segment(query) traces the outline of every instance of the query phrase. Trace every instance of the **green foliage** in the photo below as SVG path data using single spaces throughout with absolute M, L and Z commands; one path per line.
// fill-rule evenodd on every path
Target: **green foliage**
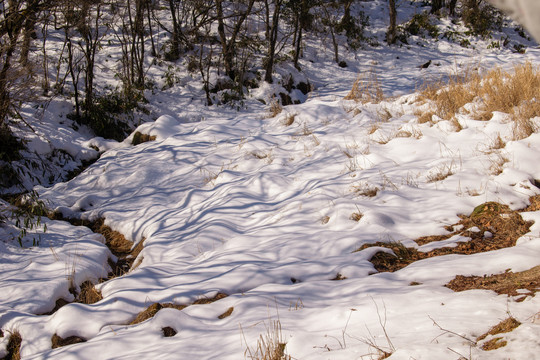
M 434 25 L 431 22 L 430 14 L 423 12 L 425 13 L 415 14 L 408 22 L 401 26 L 405 32 L 410 33 L 408 34 L 424 37 L 426 36 L 426 34 L 433 38 L 437 38 L 439 35 L 439 29 Z
M 23 197 L 19 198 L 16 202 L 16 207 L 11 216 L 15 222 L 15 226 L 19 228 L 20 230 L 17 240 L 20 246 L 23 247 L 23 239 L 27 234 L 27 230 L 34 230 L 40 228 L 42 224 L 42 217 L 47 215 L 45 203 L 39 199 L 39 195 L 34 191 L 33 191 Z M 39 234 L 37 239 L 33 238 L 32 246 L 39 246 L 40 240 L 41 240 Z M 43 227 L 43 232 L 47 231 L 46 224 Z
M 347 40 L 348 45 L 354 50 L 358 50 L 365 42 L 369 43 L 369 39 L 364 35 L 365 28 L 369 26 L 369 17 L 362 12 L 361 11 L 357 17 L 343 17 L 341 21 L 337 24 L 336 29 L 337 32 L 343 32 L 346 34 Z
M 78 118 L 73 114 L 68 115 L 68 118 L 75 120 L 79 123 L 89 126 L 94 132 L 98 136 L 109 139 L 113 139 L 121 142 L 128 134 L 129 128 L 121 115 L 129 113 L 138 106 L 138 103 L 144 101 L 142 93 L 138 91 L 123 92 L 125 93 L 113 92 L 96 98 L 94 102 L 90 107 L 85 106 L 87 109 L 84 115 Z
M 0 128 L 0 161 L 4 161 L 9 162 L 20 159 L 21 157 L 18 150 L 22 150 L 24 147 L 22 143 L 13 135 L 7 125 L 2 125 Z
M 503 18 L 501 12 L 497 10 L 491 5 L 483 4 L 476 0 L 464 0 L 462 7 L 462 19 L 466 26 L 470 28 L 473 34 L 487 38 L 491 36 L 491 30 L 500 30 L 502 27 L 502 20 Z

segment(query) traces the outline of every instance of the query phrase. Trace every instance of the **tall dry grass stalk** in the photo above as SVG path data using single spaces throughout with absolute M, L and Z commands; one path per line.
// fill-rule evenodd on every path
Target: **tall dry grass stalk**
M 374 103 L 378 103 L 384 100 L 384 96 L 380 82 L 375 72 L 373 70 L 358 76 L 351 89 L 349 93 L 345 96 L 344 100 L 353 100 L 357 102 L 367 103 L 370 102 Z
M 435 108 L 433 113 L 445 120 L 451 120 L 461 111 L 464 105 L 476 101 L 477 106 L 473 114 L 478 120 L 489 120 L 495 111 L 506 113 L 514 123 L 513 132 L 513 138 L 517 140 L 527 137 L 538 130 L 531 119 L 540 115 L 540 69 L 528 62 L 514 66 L 513 71 L 509 72 L 499 68 L 494 69 L 481 76 L 475 71 L 467 71 L 461 76 L 452 77 L 448 82 L 439 81 L 425 86 L 420 95 L 420 100 L 431 100 Z M 419 121 L 430 121 L 432 114 L 428 116 L 419 116 Z
M 285 349 L 286 343 L 283 339 L 281 329 L 280 319 L 270 322 L 270 326 L 266 325 L 266 334 L 260 336 L 257 342 L 256 348 L 252 349 L 248 346 L 245 352 L 245 357 L 254 360 L 291 360 L 291 356 L 285 354 Z

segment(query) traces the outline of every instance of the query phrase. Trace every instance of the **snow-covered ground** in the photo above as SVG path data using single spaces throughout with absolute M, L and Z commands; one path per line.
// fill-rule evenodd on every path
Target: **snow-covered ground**
M 527 61 L 539 65 L 540 49 L 528 48 L 525 54 L 486 48 L 489 42 L 478 41 L 472 49 L 444 41 L 389 48 L 385 46 L 343 54 L 349 66 L 342 69 L 332 62 L 331 49 L 321 48 L 319 39 L 310 39 L 301 68 L 315 88 L 302 104 L 285 106 L 275 118 L 257 98 L 269 99 L 272 86 L 254 90 L 241 112 L 223 106 L 203 107 L 201 86 L 179 67 L 177 86 L 152 96 L 149 106 L 158 120 L 140 125 L 137 131 L 156 136 L 156 140 L 132 147 L 132 135 L 121 144 L 81 136 L 72 152 L 81 158 L 91 155 L 90 144 L 109 151 L 72 181 L 35 189 L 51 209 L 70 217 L 92 220 L 104 218 L 106 224 L 136 244 L 144 240 L 140 266 L 126 274 L 97 285 L 104 299 L 92 305 L 70 303 L 50 315 L 36 315 L 52 311 L 58 298 L 73 300 L 69 283 L 96 282 L 107 275 L 111 255 L 102 237 L 85 228 L 50 219 L 38 245 L 20 249 L 11 222 L 0 228 L 4 242 L 0 242 L 0 324 L 5 337 L 0 338 L 0 357 L 12 331 L 18 330 L 22 337 L 22 356 L 27 359 L 237 359 L 255 354 L 258 338 L 272 333 L 278 319 L 286 352 L 294 359 L 376 359 L 379 348 L 392 354 L 391 359 L 533 359 L 540 353 L 540 324 L 533 322 L 540 309 L 540 299 L 529 295 L 523 302 L 485 290 L 455 292 L 444 286 L 457 275 L 480 275 L 526 270 L 540 264 L 540 212 L 523 213 L 523 218 L 537 222 L 515 247 L 471 255 L 448 255 L 421 260 L 393 273 L 377 273 L 369 260 L 381 247 L 353 252 L 366 243 L 397 242 L 416 248 L 415 238 L 446 233 L 445 226 L 459 222 L 458 214 L 469 214 L 477 205 L 494 200 L 518 210 L 527 206 L 529 197 L 540 193 L 533 180 L 540 179 L 540 134 L 513 141 L 512 126 L 500 112 L 489 121 L 479 121 L 468 115 L 458 115 L 460 132 L 448 121 L 419 124 L 418 112 L 427 109 L 415 101 L 415 90 L 424 82 L 473 68 L 488 69 L 498 66 L 505 68 Z M 379 104 L 362 104 L 344 99 L 358 75 L 376 73 L 387 99 Z M 470 342 L 510 315 L 523 324 L 504 336 L 508 346 L 486 352 Z M 191 305 L 182 310 L 167 308 L 141 324 L 128 325 L 139 312 L 156 302 L 186 305 L 221 292 L 230 296 L 209 304 Z M 367 2 L 373 23 L 385 27 L 384 1 Z M 84 337 L 88 341 L 51 350 L 52 335 Z M 376 197 L 361 196 L 357 190 L 378 188 Z M 175 337 L 163 337 L 164 326 L 177 330 Z M 500 150 L 492 146 L 499 136 L 507 145 Z M 446 171 L 452 175 L 436 182 L 433 176 Z M 363 214 L 359 221 L 351 219 L 354 213 Z M 432 67 L 417 68 L 432 59 Z M 218 318 L 232 307 L 229 317 Z M 334 280 L 339 273 L 346 280 Z M 286 75 L 286 66 L 277 71 Z M 502 173 L 493 169 L 501 164 Z

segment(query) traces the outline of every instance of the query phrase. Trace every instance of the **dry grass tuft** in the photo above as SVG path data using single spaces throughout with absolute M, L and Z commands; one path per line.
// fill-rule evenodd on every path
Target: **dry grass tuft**
M 193 302 L 194 305 L 203 304 L 209 304 L 227 297 L 228 295 L 224 293 L 218 292 L 213 298 L 203 297 Z
M 435 108 L 434 113 L 444 120 L 452 120 L 456 114 L 463 110 L 463 106 L 476 100 L 479 105 L 474 114 L 479 120 L 489 120 L 492 116 L 493 112 L 498 111 L 508 114 L 514 125 L 513 132 L 513 138 L 517 140 L 525 138 L 538 130 L 531 119 L 540 115 L 540 71 L 529 62 L 515 66 L 511 73 L 498 68 L 491 70 L 483 76 L 479 75 L 477 71 L 466 71 L 464 75 L 451 77 L 448 82 L 441 81 L 425 85 L 420 95 L 419 101 L 431 100 Z M 419 123 L 430 121 L 431 114 L 427 113 L 419 115 Z
M 132 145 L 139 145 L 139 144 L 147 142 L 156 140 L 156 136 L 155 135 L 151 136 L 150 135 L 141 133 L 137 131 L 133 136 Z
M 536 195 L 529 198 L 530 205 L 526 207 L 526 208 L 521 211 L 525 212 L 534 211 L 539 211 L 540 209 L 540 195 Z M 534 181 L 537 182 L 537 180 Z
M 418 117 L 418 123 L 421 124 L 427 123 L 431 123 L 433 119 L 433 115 L 435 115 L 435 112 L 431 111 L 428 111 L 424 112 L 418 112 L 414 114 Z
M 379 190 L 379 188 L 368 184 L 369 183 L 360 183 L 362 184 L 352 186 L 354 193 L 359 196 L 371 197 L 375 197 L 377 194 Z
M 77 297 L 77 302 L 85 304 L 93 304 L 103 299 L 101 292 L 95 288 L 94 284 L 89 281 L 84 281 L 80 286 L 80 292 Z
M 286 344 L 283 339 L 282 334 L 281 324 L 279 320 L 271 321 L 271 325 L 266 327 L 266 334 L 261 334 L 257 342 L 256 348 L 252 349 L 248 346 L 244 354 L 246 358 L 253 360 L 292 360 L 291 356 L 285 354 L 285 350 Z
M 229 317 L 233 313 L 234 309 L 234 307 L 229 307 L 224 313 L 218 316 L 218 319 L 223 319 Z
M 356 80 L 353 85 L 351 91 L 345 96 L 344 100 L 353 100 L 357 102 L 366 103 L 370 102 L 373 103 L 378 103 L 384 100 L 384 96 L 381 85 L 376 74 L 372 71 L 368 72 L 370 73 L 360 75 Z
M 294 113 L 288 113 L 284 118 L 282 121 L 282 124 L 285 126 L 290 126 L 294 123 L 296 116 L 296 114 Z
M 7 352 L 7 355 L 2 359 L 7 360 L 20 360 L 21 356 L 20 351 L 22 342 L 22 338 L 20 334 L 17 330 L 14 331 L 10 333 L 10 334 L 8 343 L 6 348 Z
M 454 164 L 453 166 L 453 162 L 449 163 L 443 164 L 442 165 L 435 169 L 436 170 L 430 172 L 426 177 L 427 182 L 429 183 L 441 181 L 454 174 L 453 170 Z
M 359 212 L 354 212 L 352 215 L 351 213 L 350 220 L 352 220 L 356 222 L 360 221 L 363 216 L 363 214 Z
M 470 71 L 466 71 L 463 76 L 453 76 L 446 82 L 442 80 L 424 85 L 424 88 L 421 90 L 419 100 L 421 101 L 430 100 L 434 103 L 435 107 L 434 113 L 427 113 L 432 115 L 434 114 L 445 120 L 451 120 L 465 104 L 472 102 L 475 98 L 478 85 L 480 81 L 480 77 L 477 72 Z M 426 115 L 419 123 L 431 121 L 431 115 Z
M 182 310 L 188 306 L 184 305 L 178 305 L 170 303 L 154 303 L 144 310 L 139 313 L 136 317 L 129 325 L 134 325 L 140 323 L 149 319 L 155 316 L 161 309 L 166 308 L 173 308 L 178 310 Z
M 491 335 L 496 335 L 513 331 L 516 328 L 521 325 L 521 322 L 512 317 L 509 317 L 498 324 L 492 327 L 489 331 L 482 335 L 477 338 L 477 342 L 482 340 Z M 497 349 L 506 346 L 507 342 L 501 337 L 496 337 L 484 343 L 481 347 L 483 350 L 488 351 Z
M 268 117 L 271 118 L 275 117 L 276 116 L 281 113 L 283 109 L 279 101 L 279 100 L 274 97 L 271 102 L 269 108 L 269 113 Z
M 79 343 L 86 342 L 87 340 L 81 337 L 75 336 L 71 336 L 64 338 L 61 337 L 56 334 L 54 334 L 51 339 L 52 346 L 52 350 L 53 349 L 65 346 Z

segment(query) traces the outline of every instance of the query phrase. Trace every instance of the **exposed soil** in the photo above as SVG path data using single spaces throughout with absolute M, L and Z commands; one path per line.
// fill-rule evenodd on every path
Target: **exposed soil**
M 510 296 L 517 296 L 521 294 L 517 291 L 527 289 L 529 294 L 523 294 L 523 297 L 517 299 L 517 301 L 524 300 L 527 295 L 534 295 L 540 288 L 540 266 L 537 266 L 532 269 L 516 273 L 509 271 L 502 274 L 478 276 L 468 276 L 458 275 L 445 286 L 457 292 L 475 289 L 479 289 L 492 290 L 499 294 L 506 294 Z
M 136 317 L 129 325 L 132 325 L 140 323 L 155 316 L 160 309 L 167 308 L 174 308 L 178 310 L 184 309 L 188 305 L 178 305 L 170 303 L 154 303 L 144 310 L 139 313 Z
M 166 308 L 173 308 L 178 310 L 182 310 L 190 305 L 180 305 L 169 303 L 154 303 L 147 308 L 139 313 L 136 317 L 129 325 L 132 325 L 140 323 L 155 316 L 161 309 Z M 204 304 L 208 304 L 224 298 L 228 296 L 227 294 L 223 293 L 217 293 L 215 297 L 209 298 L 202 298 L 197 300 L 192 303 L 192 305 Z
M 61 337 L 56 334 L 54 334 L 51 339 L 52 347 L 52 349 L 83 342 L 86 342 L 86 339 L 76 336 L 71 336 L 64 338 Z
M 156 140 L 156 136 L 151 136 L 147 134 L 140 133 L 139 131 L 135 132 L 135 133 L 133 137 L 132 144 L 133 145 L 135 146 L 143 143 Z
M 477 338 L 477 342 L 481 341 L 490 335 L 496 335 L 513 331 L 516 328 L 521 325 L 521 322 L 512 317 L 509 317 L 498 324 L 492 327 L 489 331 L 482 335 Z M 507 342 L 501 337 L 496 337 L 482 344 L 481 348 L 486 351 L 494 350 L 502 347 L 506 346 Z
M 163 336 L 166 337 L 172 337 L 176 335 L 177 333 L 177 331 L 171 327 L 164 327 L 162 328 Z
M 230 316 L 234 310 L 234 307 L 230 307 L 227 311 L 222 314 L 218 316 L 218 319 L 222 319 L 226 318 Z
M 370 260 L 378 272 L 394 272 L 416 261 L 432 257 L 450 254 L 460 254 L 467 255 L 495 250 L 515 246 L 517 239 L 528 232 L 532 223 L 524 221 L 519 212 L 511 210 L 508 206 L 492 202 L 490 202 L 477 206 L 469 216 L 460 215 L 461 221 L 447 228 L 451 233 L 443 235 L 421 237 L 415 241 L 421 246 L 432 242 L 445 240 L 455 235 L 460 235 L 471 239 L 465 242 L 459 242 L 451 247 L 442 247 L 426 252 L 421 252 L 414 248 L 408 248 L 398 242 L 385 243 L 379 242 L 364 245 L 356 251 L 360 251 L 375 246 L 391 249 L 393 253 L 381 251 L 376 253 Z M 539 200 L 531 198 L 531 205 Z
M 103 235 L 106 241 L 106 245 L 118 259 L 115 263 L 111 258 L 108 263 L 112 270 L 106 279 L 99 280 L 104 281 L 123 275 L 140 264 L 141 259 L 134 265 L 135 260 L 144 247 L 144 238 L 132 249 L 133 243 L 125 238 L 120 232 L 113 230 L 108 226 L 104 224 L 104 219 L 99 219 L 93 222 L 85 220 L 65 218 L 57 212 L 48 216 L 54 220 L 64 220 L 76 226 L 85 226 L 89 228 L 94 232 Z M 78 293 L 74 287 L 70 287 L 70 291 L 75 297 L 74 303 L 92 304 L 102 300 L 102 295 L 89 280 L 80 285 L 80 290 Z M 50 315 L 56 312 L 60 308 L 70 303 L 66 300 L 61 298 L 56 301 L 55 307 L 50 311 L 40 315 Z
M 82 220 L 78 219 L 64 218 L 60 213 L 55 213 L 50 217 L 55 220 L 62 220 L 67 221 L 76 226 L 85 226 L 89 228 L 94 232 L 103 235 L 106 240 L 106 245 L 119 260 L 115 263 L 111 260 L 109 264 L 113 270 L 109 275 L 109 278 L 112 278 L 123 275 L 131 269 L 135 260 L 144 247 L 144 239 L 141 241 L 132 249 L 133 243 L 125 238 L 124 235 L 104 224 L 105 219 L 99 219 L 95 221 Z
M 20 360 L 20 350 L 22 341 L 22 337 L 18 331 L 13 331 L 10 335 L 8 343 L 6 349 L 8 353 L 7 354 L 2 360 Z

